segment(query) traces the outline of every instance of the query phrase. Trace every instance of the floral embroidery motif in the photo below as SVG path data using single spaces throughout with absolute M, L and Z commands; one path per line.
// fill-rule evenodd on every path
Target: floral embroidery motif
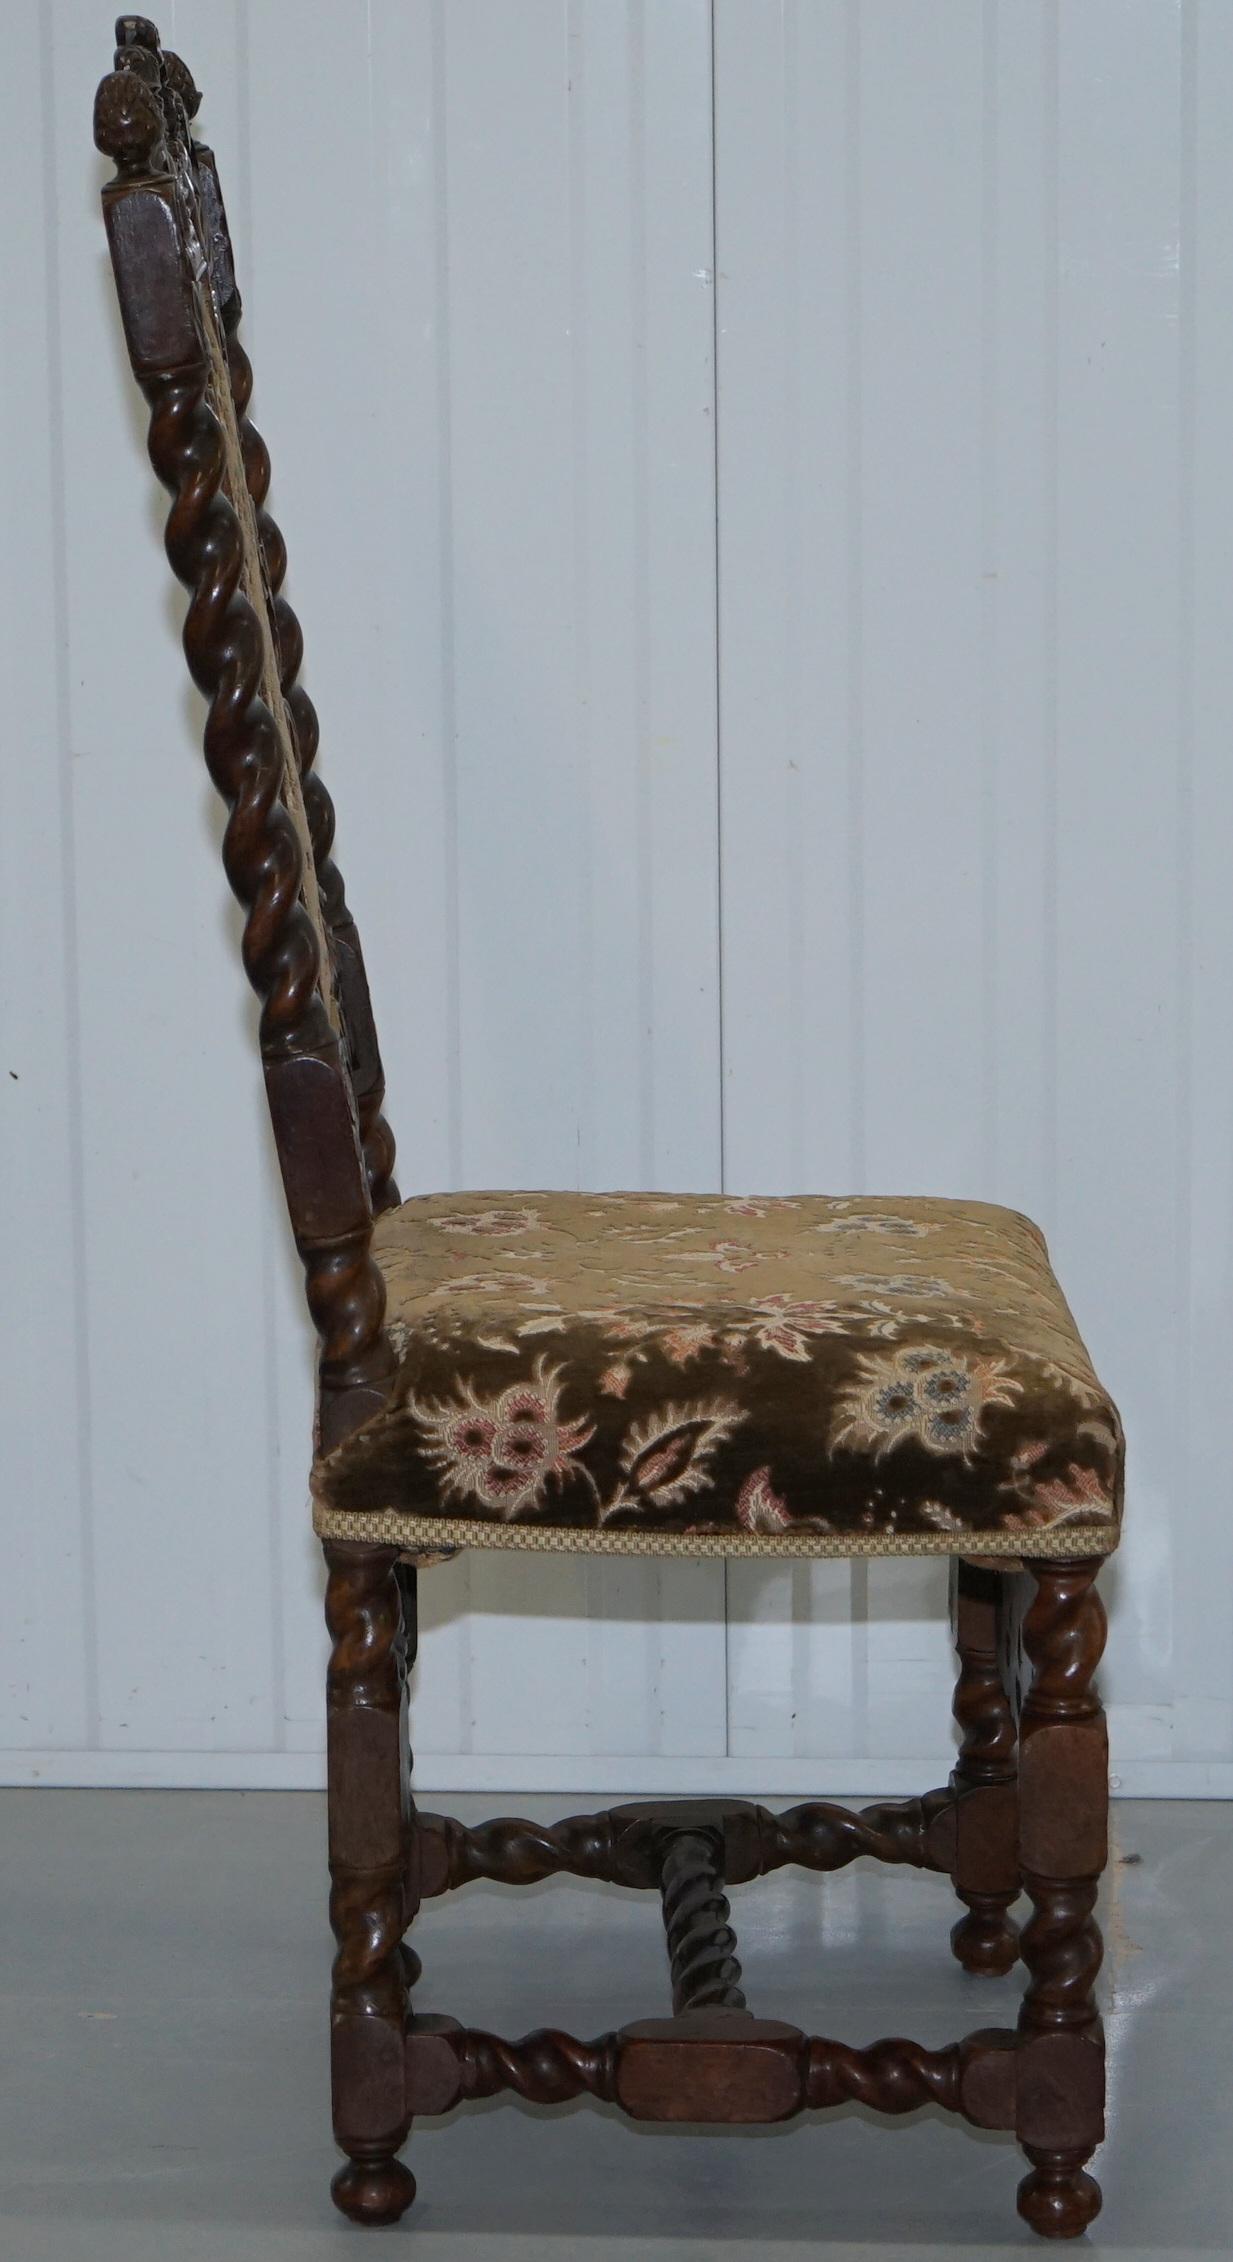
M 756 1251 L 748 1242 L 728 1240 L 715 1240 L 708 1250 L 688 1253 L 688 1262 L 714 1264 L 718 1270 L 730 1274 L 736 1274 L 754 1268 L 765 1260 L 765 1253 Z M 786 1255 L 784 1251 L 771 1253 L 779 1257 Z
M 637 1341 L 653 1330 L 655 1323 L 639 1316 L 588 1311 L 585 1316 L 589 1318 L 597 1318 L 603 1322 L 607 1336 L 614 1341 Z
M 538 1213 L 529 1207 L 494 1207 L 480 1211 L 460 1211 L 433 1216 L 429 1221 L 434 1230 L 448 1234 L 504 1238 L 537 1228 L 541 1222 Z
M 682 1407 L 671 1405 L 629 1431 L 620 1455 L 625 1482 L 600 1512 L 602 1521 L 639 1504 L 649 1503 L 660 1509 L 673 1506 L 707 1484 L 713 1454 L 745 1417 L 740 1407 L 718 1401 Z
M 1024 1504 L 1021 1512 L 1004 1511 L 1004 1521 L 1011 1526 L 1106 1524 L 1115 1517 L 1116 1509 L 1106 1485 L 1095 1470 L 1070 1461 L 1063 1476 L 1036 1478 L 1031 1474 L 1048 1452 L 1046 1440 L 1032 1440 L 1013 1456 L 1010 1476 L 999 1489 L 1017 1496 Z
M 694 1318 L 700 1303 L 680 1301 L 662 1314 L 612 1313 L 600 1307 L 582 1310 L 577 1316 L 601 1326 L 609 1340 L 630 1345 L 628 1357 L 641 1362 L 652 1347 L 681 1368 L 710 1349 L 718 1352 L 726 1364 L 743 1371 L 747 1347 L 753 1346 L 801 1364 L 810 1360 L 810 1338 L 866 1334 L 893 1339 L 909 1318 L 879 1298 L 848 1303 L 792 1298 L 782 1293 L 755 1298 L 750 1305 L 722 1307 L 722 1322 Z M 556 1315 L 520 1322 L 519 1335 L 537 1335 L 566 1324 Z M 951 1323 L 978 1334 L 980 1321 L 962 1321 L 951 1315 Z
M 451 1295 L 474 1294 L 484 1296 L 499 1296 L 508 1299 L 511 1291 L 520 1289 L 525 1293 L 540 1297 L 548 1293 L 550 1282 L 545 1278 L 522 1272 L 509 1272 L 502 1275 L 477 1273 L 458 1275 L 447 1279 L 440 1284 L 439 1293 Z
M 460 1395 L 452 1404 L 407 1402 L 427 1442 L 423 1454 L 441 1473 L 441 1491 L 512 1517 L 528 1507 L 538 1505 L 550 1480 L 561 1481 L 576 1470 L 586 1474 L 576 1456 L 595 1433 L 586 1421 L 562 1422 L 559 1412 L 560 1373 L 539 1361 L 531 1385 L 512 1383 L 493 1400 L 482 1399 L 468 1381 L 460 1384 Z
M 1070 1365 L 1029 1352 L 1027 1354 L 1043 1375 L 1057 1384 L 1081 1407 L 1092 1408 L 1103 1405 L 1104 1395 L 1092 1374 L 1081 1375 Z
M 1065 1479 L 1057 1477 L 1039 1482 L 1034 1488 L 1034 1521 L 1054 1524 L 1093 1522 L 1108 1522 L 1115 1511 L 1107 1490 L 1094 1471 L 1071 1462 L 1067 1467 Z
M 838 1395 L 831 1439 L 834 1444 L 871 1446 L 876 1459 L 911 1439 L 938 1454 L 970 1455 L 979 1441 L 981 1416 L 987 1405 L 1012 1405 L 1021 1387 L 1007 1372 L 1004 1358 L 970 1359 L 961 1354 L 926 1346 L 886 1354 L 864 1353 L 858 1357 L 856 1378 Z
M 756 1299 L 753 1318 L 744 1325 L 758 1346 L 776 1353 L 781 1357 L 800 1362 L 809 1359 L 809 1336 L 844 1334 L 846 1323 L 838 1307 L 826 1302 L 793 1299 L 780 1293 Z
M 963 1519 L 954 1511 L 942 1503 L 931 1499 L 927 1499 L 920 1502 L 920 1513 L 934 1529 L 953 1532 L 962 1532 L 965 1528 Z
M 792 1517 L 786 1503 L 770 1484 L 770 1465 L 764 1465 L 750 1474 L 742 1485 L 736 1501 L 736 1520 L 746 1531 L 768 1533 L 781 1532 L 791 1527 Z
M 674 1365 L 683 1367 L 715 1343 L 715 1331 L 703 1322 L 687 1322 L 669 1328 L 659 1337 L 659 1346 Z
M 850 1213 L 830 1221 L 817 1224 L 812 1230 L 820 1234 L 838 1236 L 853 1236 L 870 1234 L 880 1237 L 908 1239 L 922 1238 L 939 1229 L 932 1224 L 889 1213 Z
M 870 1295 L 885 1297 L 894 1295 L 921 1300 L 951 1299 L 966 1300 L 970 1291 L 954 1287 L 946 1280 L 937 1276 L 901 1273 L 889 1274 L 864 1273 L 837 1275 L 839 1284 Z

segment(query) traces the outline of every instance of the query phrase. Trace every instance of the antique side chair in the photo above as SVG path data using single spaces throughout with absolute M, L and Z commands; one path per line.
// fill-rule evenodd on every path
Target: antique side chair
M 978 2127 L 1014 2133 L 1029 2159 L 1019 2212 L 1046 2237 L 1080 2234 L 1101 2204 L 1085 2163 L 1103 2137 L 1103 2041 L 1093 1990 L 1103 1951 L 1093 1912 L 1106 1853 L 1108 1750 L 1094 1678 L 1106 1631 L 1096 1574 L 1120 1537 L 1123 1441 L 1033 1225 L 1011 1210 L 950 1200 L 549 1193 L 398 1197 L 364 959 L 333 854 L 334 810 L 315 769 L 317 716 L 298 680 L 302 634 L 284 595 L 285 544 L 266 508 L 270 458 L 248 415 L 251 377 L 214 157 L 190 132 L 200 99 L 188 72 L 143 17 L 120 18 L 115 66 L 96 96 L 95 139 L 117 168 L 102 197 L 127 346 L 150 411 L 149 456 L 171 499 L 165 548 L 189 595 L 183 646 L 206 701 L 205 760 L 227 808 L 224 867 L 244 911 L 243 964 L 258 997 L 265 1082 L 290 1217 L 320 1347 L 313 1514 L 328 1568 L 329 1853 L 334 1934 L 332 2049 L 337 2206 L 360 2223 L 395 2221 L 416 2190 L 399 2156 L 413 2119 L 504 2090 L 547 2104 L 590 2092 L 649 2122 L 768 2123 L 854 2099 L 889 2115 L 934 2102 Z M 412 1806 L 405 1686 L 416 1643 L 416 1567 L 464 1548 L 492 1546 L 715 1558 L 942 1554 L 951 1558 L 960 1750 L 947 1787 L 857 1813 L 812 1800 L 781 1813 L 731 1798 L 626 1806 L 544 1827 L 510 1818 L 472 1829 Z M 1017 2029 L 983 2028 L 940 2050 L 892 2037 L 858 2049 L 747 2009 L 724 1886 L 791 1863 L 825 1873 L 864 1855 L 944 1873 L 964 1905 L 951 1947 L 972 1975 L 1028 1968 Z M 404 1939 L 421 1901 L 481 1877 L 523 1885 L 560 1871 L 661 1894 L 674 2010 L 585 2041 L 551 2028 L 510 2041 L 409 2007 L 421 1963 Z M 1021 1893 L 1032 1903 L 1021 1935 L 1009 1913 Z

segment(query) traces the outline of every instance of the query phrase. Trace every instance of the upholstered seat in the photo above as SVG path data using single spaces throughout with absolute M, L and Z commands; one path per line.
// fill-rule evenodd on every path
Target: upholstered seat
M 1106 1554 L 1117 1542 L 1123 1446 L 1117 1412 L 1096 1378 L 1035 1226 L 1009 1209 L 945 1200 L 484 1193 L 414 1198 L 378 1218 L 373 1247 L 387 1286 L 389 1326 L 400 1366 L 387 1405 L 315 1466 L 316 1527 L 325 1536 L 393 1540 L 411 1547 L 477 1544 L 681 1554 L 957 1553 L 1004 1556 Z

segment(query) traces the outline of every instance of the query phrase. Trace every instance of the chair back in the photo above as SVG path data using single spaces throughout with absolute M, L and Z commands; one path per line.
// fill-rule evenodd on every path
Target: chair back
M 207 767 L 228 808 L 223 854 L 227 877 L 244 910 L 243 965 L 260 1001 L 260 1048 L 280 1169 L 320 1347 L 320 1440 L 326 1448 L 363 1419 L 383 1393 L 394 1363 L 384 1331 L 384 1287 L 370 1251 L 373 1214 L 396 1203 L 393 1138 L 382 1112 L 385 1084 L 359 937 L 333 855 L 334 810 L 315 768 L 319 723 L 299 677 L 303 645 L 299 622 L 283 594 L 286 546 L 266 506 L 271 459 L 248 414 L 253 372 L 239 337 L 241 305 L 215 157 L 190 129 L 201 100 L 190 73 L 145 17 L 122 16 L 117 23 L 115 65 L 95 96 L 94 139 L 117 167 L 102 196 L 109 246 L 130 361 L 150 409 L 148 445 L 155 471 L 172 496 L 166 531 L 167 556 L 189 595 L 183 640 L 191 675 L 208 702 L 203 741 Z

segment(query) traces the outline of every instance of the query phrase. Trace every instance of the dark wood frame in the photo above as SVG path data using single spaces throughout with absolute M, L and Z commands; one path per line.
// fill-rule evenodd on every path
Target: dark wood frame
M 398 2157 L 414 2118 L 504 2090 L 547 2104 L 590 2091 L 640 2120 L 757 2124 L 856 2100 L 890 2115 L 933 2101 L 978 2127 L 1015 2132 L 1032 2166 L 1019 2191 L 1020 2213 L 1045 2236 L 1075 2236 L 1095 2217 L 1101 2195 L 1083 2166 L 1103 2137 L 1104 2043 L 1093 1991 L 1102 1953 L 1093 1911 L 1106 1855 L 1108 1779 L 1104 1716 L 1092 1682 L 1106 1633 L 1095 1560 L 1032 1562 L 1025 1571 L 952 1566 L 960 1755 L 945 1789 L 855 1812 L 813 1801 L 779 1814 L 732 1798 L 622 1807 L 545 1827 L 512 1817 L 474 1828 L 413 1808 L 405 1694 L 416 1641 L 416 1569 L 391 1548 L 327 1541 L 328 1692 L 334 2129 L 347 2161 L 333 2181 L 336 2204 L 358 2222 L 392 2222 L 414 2197 L 414 2179 Z M 282 590 L 287 552 L 268 510 L 269 456 L 248 415 L 252 371 L 239 339 L 240 302 L 214 158 L 189 130 L 200 100 L 189 74 L 143 17 L 119 18 L 115 66 L 96 96 L 95 138 L 118 168 L 102 199 L 131 364 L 150 407 L 149 455 L 171 498 L 165 546 L 189 597 L 183 640 L 192 676 L 209 703 L 203 742 L 210 774 L 228 806 L 224 868 L 244 911 L 243 963 L 261 1004 L 260 1043 L 275 1140 L 319 1348 L 318 1443 L 335 1445 L 381 1402 L 392 1371 L 381 1275 L 370 1253 L 373 1214 L 398 1201 L 381 1063 L 360 943 L 333 855 L 334 809 L 316 773 L 317 717 L 298 680 L 303 638 Z M 790 1863 L 825 1872 L 863 1856 L 944 1873 L 965 1905 L 951 1944 L 969 1973 L 1006 1973 L 1022 1953 L 1029 1981 L 1017 2029 L 979 2029 L 940 2051 L 894 2037 L 861 2049 L 754 2016 L 747 2008 L 724 1887 Z M 672 1981 L 672 2012 L 586 2041 L 549 2028 L 509 2041 L 409 2007 L 421 1966 L 405 1937 L 422 1901 L 482 1877 L 522 1885 L 561 1871 L 660 1893 Z M 1033 1911 L 1020 1937 L 1008 1912 L 1024 1892 Z

